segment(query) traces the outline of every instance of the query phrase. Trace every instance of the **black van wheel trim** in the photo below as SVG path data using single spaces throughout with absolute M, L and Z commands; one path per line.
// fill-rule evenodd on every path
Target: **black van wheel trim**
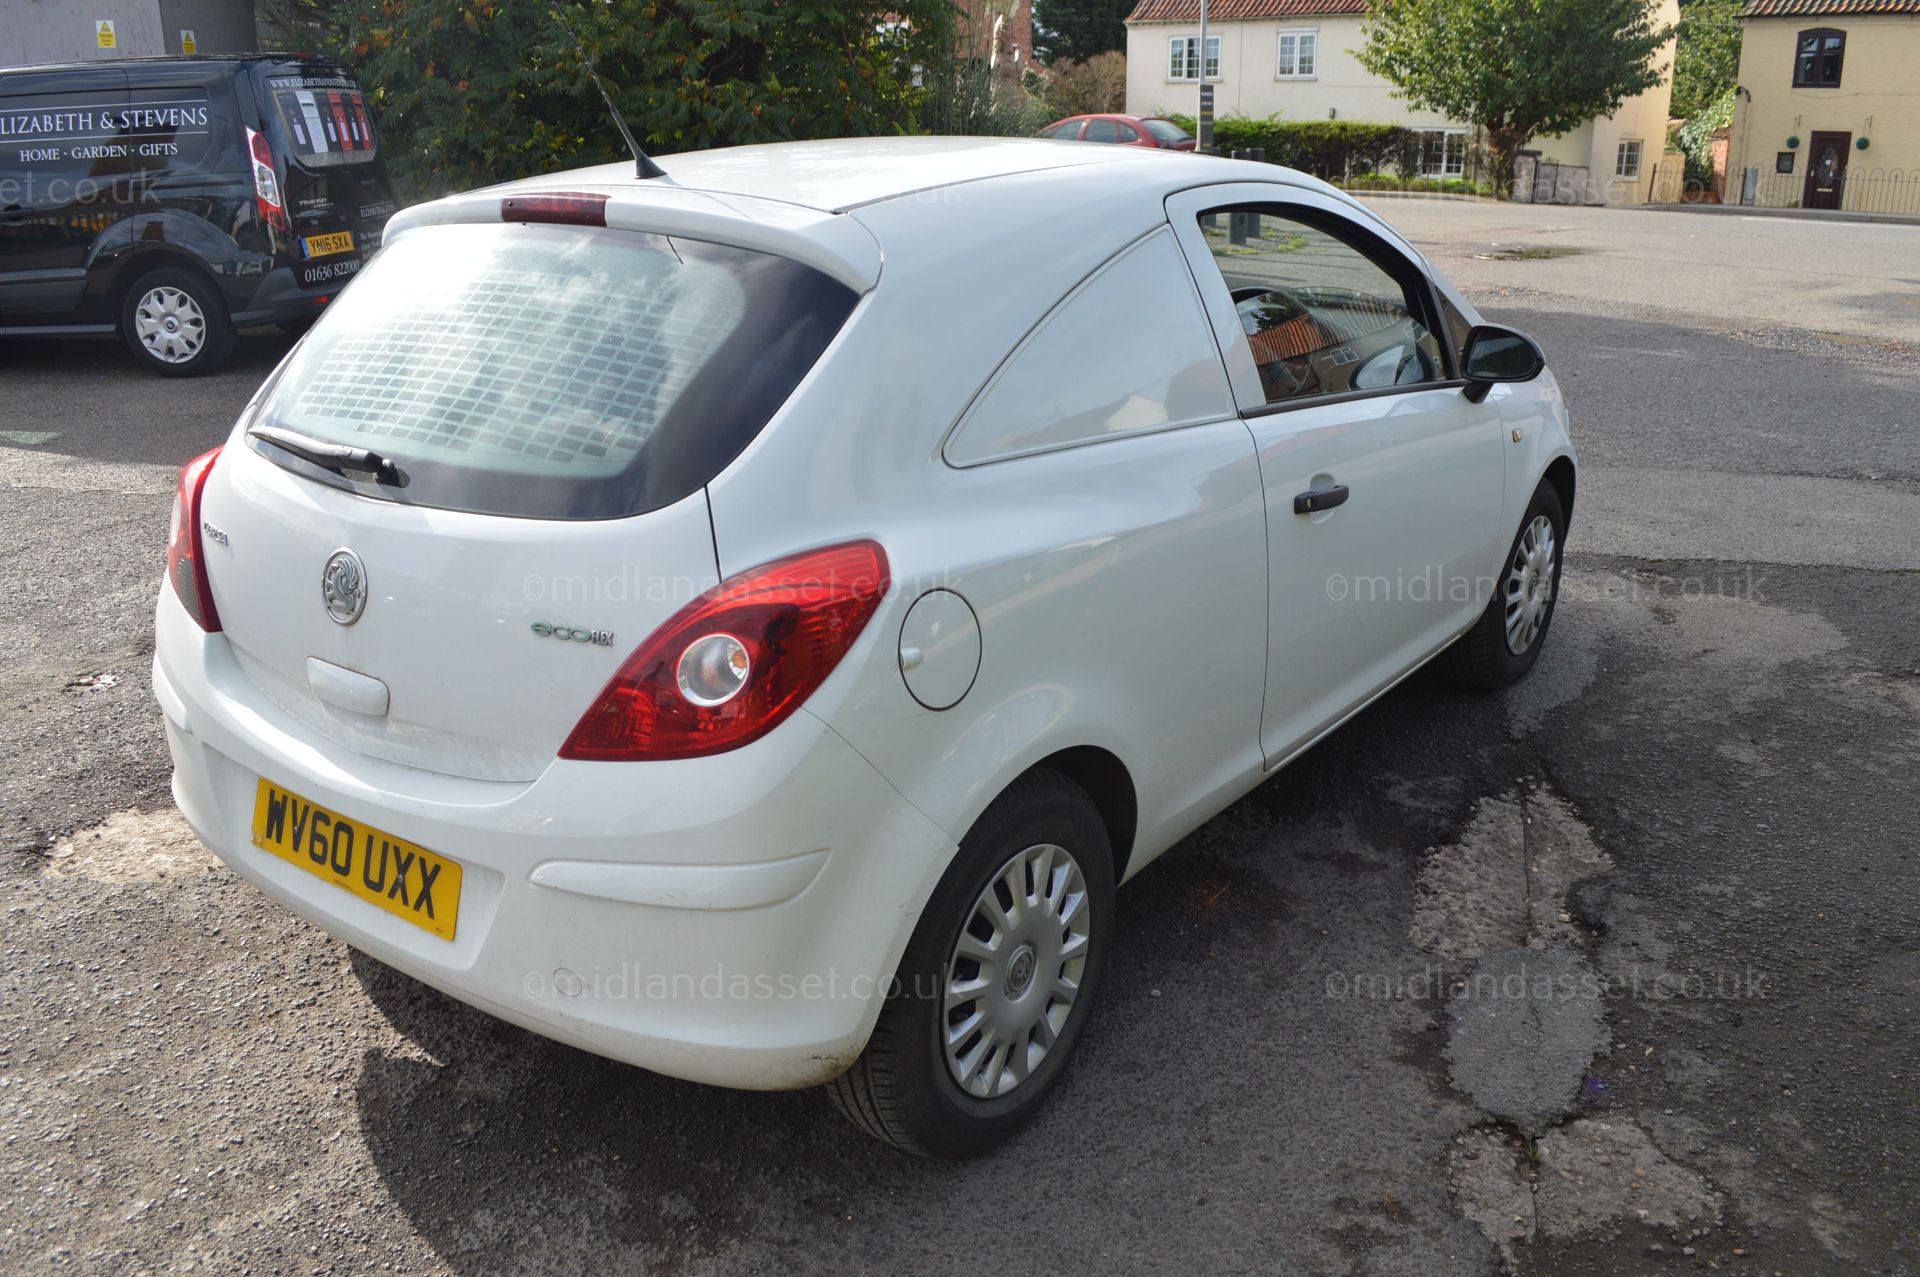
M 150 288 L 133 306 L 134 331 L 143 345 L 154 357 L 171 364 L 188 362 L 199 353 L 205 341 L 207 320 L 196 299 L 183 289 L 161 284 Z
M 232 352 L 235 334 L 224 298 L 209 280 L 194 270 L 168 266 L 138 277 L 127 290 L 122 308 L 121 333 L 128 346 L 147 368 L 166 376 L 191 376 L 210 372 L 226 363 Z

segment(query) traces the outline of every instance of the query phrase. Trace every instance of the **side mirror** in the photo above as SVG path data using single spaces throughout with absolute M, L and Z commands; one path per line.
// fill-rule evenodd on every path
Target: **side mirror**
M 1463 394 L 1474 403 L 1484 400 L 1494 384 L 1526 382 L 1538 377 L 1546 366 L 1544 354 L 1532 339 L 1514 330 L 1494 325 L 1477 325 L 1469 332 L 1462 360 L 1462 374 L 1468 382 Z

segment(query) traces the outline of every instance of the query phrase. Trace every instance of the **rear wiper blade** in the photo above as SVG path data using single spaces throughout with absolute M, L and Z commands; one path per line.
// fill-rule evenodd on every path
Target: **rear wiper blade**
M 390 459 L 368 449 L 325 441 L 277 427 L 255 425 L 248 430 L 249 437 L 259 439 L 317 466 L 338 472 L 355 472 L 372 474 L 379 483 L 398 484 L 402 479 L 399 469 Z

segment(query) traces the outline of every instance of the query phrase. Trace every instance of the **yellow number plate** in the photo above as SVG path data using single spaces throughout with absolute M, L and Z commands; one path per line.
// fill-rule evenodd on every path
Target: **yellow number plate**
M 445 939 L 454 939 L 462 876 L 461 866 L 456 862 L 368 826 L 361 825 L 277 787 L 263 777 L 258 784 L 252 831 L 253 844 L 368 902 Z
M 338 232 L 304 237 L 304 241 L 309 258 L 353 251 L 354 246 L 353 237 L 350 232 Z

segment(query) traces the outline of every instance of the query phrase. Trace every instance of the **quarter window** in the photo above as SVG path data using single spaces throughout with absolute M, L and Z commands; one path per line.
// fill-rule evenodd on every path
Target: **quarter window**
M 1473 326 L 1452 302 L 1443 294 L 1438 298 L 1441 314 L 1455 359 L 1460 364 L 1464 364 L 1466 348 Z
M 1338 394 L 1436 382 L 1445 375 L 1441 345 L 1429 327 L 1416 268 L 1383 246 L 1362 248 L 1318 221 L 1256 207 L 1218 209 L 1200 217 L 1201 232 L 1232 298 L 1268 404 L 1281 404 Z
M 1199 79 L 1199 40 L 1196 35 L 1171 38 L 1170 47 L 1168 79 L 1175 81 L 1190 81 Z M 1211 81 L 1220 79 L 1220 37 L 1208 36 L 1206 43 L 1206 78 Z
M 1640 175 L 1643 144 L 1641 140 L 1630 139 L 1621 141 L 1617 144 L 1615 174 L 1616 178 L 1636 178 Z
M 1792 86 L 1799 88 L 1836 88 L 1840 85 L 1846 38 L 1846 33 L 1836 29 L 1813 29 L 1799 33 Z
M 1283 30 L 1278 33 L 1278 47 L 1276 67 L 1276 78 L 1310 79 L 1317 75 L 1317 29 Z
M 945 449 L 950 464 L 963 466 L 1231 417 L 1234 411 L 1220 358 L 1189 273 L 1169 228 L 1164 227 L 1118 255 L 1059 303 L 1012 354 L 972 404 Z

